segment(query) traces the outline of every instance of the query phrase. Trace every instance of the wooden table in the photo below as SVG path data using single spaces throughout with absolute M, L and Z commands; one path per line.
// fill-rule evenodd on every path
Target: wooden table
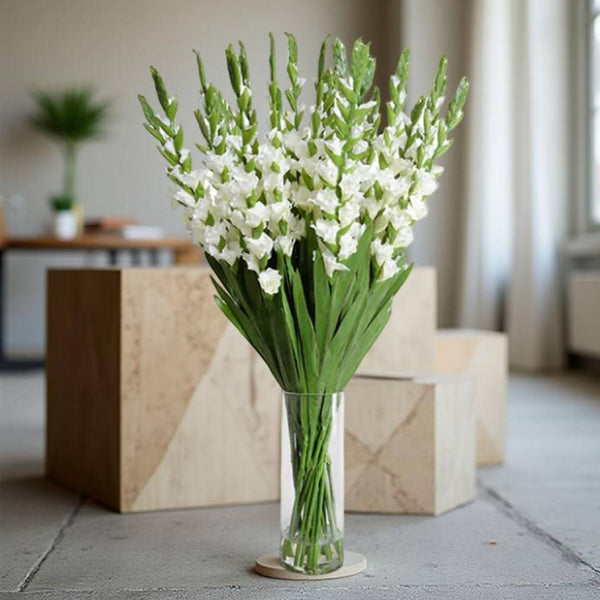
M 191 243 L 187 238 L 169 237 L 153 240 L 137 240 L 124 238 L 116 235 L 98 234 L 87 234 L 70 240 L 64 240 L 49 236 L 20 237 L 0 239 L 0 370 L 12 370 L 43 366 L 43 361 L 22 361 L 10 360 L 5 356 L 3 342 L 3 276 L 4 254 L 10 250 L 41 251 L 107 251 L 110 265 L 117 266 L 118 251 L 128 251 L 131 255 L 133 266 L 141 264 L 141 251 L 149 251 L 151 266 L 157 266 L 159 261 L 159 250 L 169 250 L 173 252 L 175 263 L 179 265 L 200 263 L 202 257 L 202 253 L 199 247 Z

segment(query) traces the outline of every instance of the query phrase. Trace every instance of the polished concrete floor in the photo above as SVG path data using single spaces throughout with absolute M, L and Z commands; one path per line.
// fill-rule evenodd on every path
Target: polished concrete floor
M 367 555 L 369 570 L 353 578 L 328 582 L 287 582 L 265 579 L 251 572 L 254 557 L 277 546 L 278 509 L 276 505 L 216 508 L 120 516 L 43 479 L 43 375 L 0 375 L 0 471 L 1 475 L 0 564 L 0 599 L 126 600 L 197 599 L 283 600 L 292 598 L 359 599 L 524 599 L 600 599 L 600 380 L 578 375 L 548 377 L 512 376 L 510 387 L 508 458 L 506 466 L 479 470 L 479 491 L 475 502 L 436 518 L 407 516 L 347 515 L 347 547 Z

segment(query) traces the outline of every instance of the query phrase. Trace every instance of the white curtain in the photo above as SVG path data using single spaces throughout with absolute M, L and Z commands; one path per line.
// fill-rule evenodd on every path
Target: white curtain
M 468 17 L 471 94 L 467 109 L 467 134 L 462 271 L 459 287 L 459 325 L 492 329 L 503 327 L 509 333 L 509 353 L 512 366 L 530 369 L 559 367 L 563 360 L 562 323 L 560 301 L 560 246 L 566 230 L 569 168 L 569 0 L 472 0 Z

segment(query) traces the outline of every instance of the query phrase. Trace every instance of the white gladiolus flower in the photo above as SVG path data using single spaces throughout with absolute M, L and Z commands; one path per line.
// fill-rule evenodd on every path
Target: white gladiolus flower
M 312 226 L 316 233 L 324 242 L 331 243 L 336 243 L 337 239 L 337 235 L 340 229 L 340 224 L 332 220 L 324 219 L 318 219 Z
M 395 260 L 389 257 L 383 264 L 381 272 L 379 278 L 380 281 L 384 281 L 392 277 L 397 274 L 400 270 Z
M 380 266 L 392 258 L 394 251 L 394 247 L 390 244 L 381 242 L 379 239 L 375 239 L 371 244 L 371 254 L 374 256 L 376 264 Z
M 425 171 L 421 171 L 419 174 L 417 189 L 423 196 L 428 196 L 434 193 L 438 186 L 437 182 L 434 175 Z
M 328 276 L 332 277 L 336 270 L 348 270 L 348 267 L 339 262 L 331 252 L 326 248 L 321 248 L 321 253 L 323 258 L 325 270 Z
M 334 154 L 338 156 L 342 154 L 344 144 L 343 141 L 337 138 L 333 138 L 327 141 L 326 144 L 327 148 Z
M 359 241 L 365 231 L 366 225 L 355 222 L 345 234 L 341 236 L 339 241 L 340 247 L 338 255 L 341 260 L 345 260 L 351 256 L 356 252 Z
M 347 66 L 334 52 L 335 67 L 325 67 L 325 75 L 317 81 L 317 102 L 308 108 L 309 122 L 299 125 L 304 108 L 297 93 L 304 83 L 295 65 L 288 71 L 292 83 L 284 110 L 278 100 L 279 91 L 270 87 L 270 131 L 263 136 L 251 101 L 252 91 L 244 73 L 238 73 L 236 101 L 230 106 L 220 93 L 202 95 L 203 106 L 196 115 L 205 140 L 199 146 L 199 158 L 180 146 L 181 126 L 176 122 L 177 102 L 166 92 L 159 97 L 165 115 L 149 116 L 148 124 L 168 162 L 167 175 L 180 187 L 172 196 L 172 203 L 182 210 L 186 229 L 207 254 L 235 270 L 240 261 L 257 274 L 262 290 L 271 296 L 281 289 L 282 274 L 277 270 L 282 255 L 294 260 L 303 255 L 303 244 L 310 226 L 317 240 L 316 258 L 322 257 L 328 278 L 332 278 L 357 251 L 361 237 L 368 231 L 371 267 L 381 281 L 394 277 L 404 265 L 403 250 L 413 242 L 413 224 L 428 215 L 426 199 L 436 191 L 443 169 L 429 160 L 451 143 L 445 134 L 457 117 L 455 101 L 448 120 L 438 113 L 443 100 L 435 88 L 421 110 L 404 112 L 406 94 L 397 75 L 391 76 L 387 126 L 381 129 L 376 96 L 361 89 L 365 68 L 350 55 Z M 151 107 L 142 98 L 145 115 Z M 355 89 L 355 78 L 362 83 Z M 298 243 L 300 252 L 293 252 Z
M 258 279 L 261 287 L 266 294 L 273 295 L 277 293 L 280 287 L 282 278 L 281 274 L 275 269 L 269 268 L 259 274 Z
M 251 238 L 247 238 L 245 242 L 251 254 L 260 260 L 261 259 L 270 253 L 273 247 L 274 243 L 273 239 L 266 234 L 267 233 L 262 233 L 257 239 Z
M 394 247 L 402 249 L 406 248 L 412 244 L 413 238 L 413 232 L 410 227 L 406 226 L 401 228 L 398 232 L 394 241 Z
M 361 181 L 359 173 L 345 173 L 343 174 L 339 184 L 344 198 L 351 198 L 360 193 L 360 189 Z
M 417 221 L 423 219 L 427 215 L 428 211 L 427 206 L 425 202 L 422 198 L 413 198 L 407 207 L 406 212 L 407 214 L 413 221 Z
M 360 154 L 367 151 L 369 147 L 368 143 L 364 140 L 361 140 L 355 144 L 353 150 L 354 154 Z
M 283 142 L 286 148 L 293 152 L 298 158 L 308 158 L 308 148 L 307 143 L 304 139 L 300 132 L 296 130 L 289 131 L 291 132 L 286 132 L 283 137 Z
M 178 172 L 173 169 L 173 174 L 177 179 L 182 184 L 196 190 L 201 180 L 200 174 L 196 171 L 192 171 L 188 173 Z
M 301 157 L 298 162 L 298 166 L 300 170 L 305 171 L 310 178 L 314 178 L 319 164 L 313 157 Z
M 247 210 L 245 214 L 245 217 L 247 225 L 253 228 L 258 226 L 262 223 L 268 220 L 270 212 L 269 207 L 262 203 L 263 202 L 258 202 L 252 207 Z
M 318 191 L 315 197 L 314 202 L 322 211 L 330 214 L 334 214 L 336 209 L 339 204 L 339 200 L 334 190 L 330 188 L 325 188 Z
M 411 219 L 405 210 L 403 210 L 397 205 L 389 206 L 384 209 L 384 214 L 386 218 L 395 230 L 398 230 L 403 227 L 408 227 L 411 223 Z
M 281 250 L 286 256 L 291 256 L 295 240 L 292 236 L 287 235 L 285 236 L 280 236 L 275 240 L 275 244 L 277 248 Z
M 173 199 L 180 204 L 186 206 L 193 207 L 197 204 L 195 198 L 185 191 L 179 188 L 174 194 Z
M 347 202 L 340 207 L 338 211 L 338 216 L 341 226 L 344 227 L 350 225 L 358 219 L 360 214 L 360 205 L 356 202 Z
M 322 161 L 317 164 L 316 170 L 319 176 L 328 184 L 334 186 L 337 182 L 338 172 L 338 168 L 333 161 L 328 159 Z

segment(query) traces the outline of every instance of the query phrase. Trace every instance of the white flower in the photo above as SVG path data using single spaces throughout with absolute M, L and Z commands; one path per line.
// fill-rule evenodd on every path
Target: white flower
M 180 183 L 195 190 L 198 186 L 201 180 L 200 172 L 196 171 L 192 171 L 188 173 L 181 172 L 174 169 L 173 174 Z
M 360 154 L 367 151 L 369 146 L 368 147 L 368 143 L 364 140 L 359 140 L 354 146 L 353 150 L 354 154 Z
M 374 256 L 376 264 L 380 266 L 393 257 L 394 248 L 391 244 L 383 243 L 380 239 L 376 239 L 372 241 L 370 249 L 371 249 L 371 254 Z
M 329 188 L 325 188 L 318 191 L 315 197 L 314 202 L 322 211 L 330 214 L 334 214 L 337 207 L 339 203 L 339 200 L 334 189 Z
M 426 171 L 422 170 L 419 174 L 417 189 L 423 196 L 428 196 L 434 193 L 438 186 L 435 176 L 430 173 Z
M 341 260 L 345 260 L 354 254 L 358 245 L 359 238 L 355 235 L 353 231 L 347 231 L 344 235 L 340 237 L 340 251 L 338 252 L 338 256 Z
M 181 189 L 179 189 L 174 193 L 173 198 L 176 202 L 182 205 L 190 207 L 194 207 L 196 205 L 196 201 L 193 196 Z
M 295 242 L 295 238 L 289 235 L 283 236 L 276 237 L 275 243 L 276 247 L 280 249 L 286 256 L 291 256 L 293 248 Z
M 344 142 L 337 138 L 333 138 L 325 143 L 327 147 L 334 155 L 340 156 L 343 150 Z
M 344 198 L 351 198 L 359 194 L 360 192 L 361 181 L 359 172 L 354 171 L 356 172 L 350 173 L 347 172 L 343 174 L 339 184 Z
M 370 219 L 374 220 L 382 207 L 375 197 L 370 196 L 363 201 L 363 206 L 367 213 Z
M 307 109 L 314 118 L 297 128 L 294 123 L 304 106 L 277 112 L 273 128 L 265 135 L 248 132 L 255 124 L 253 111 L 233 111 L 227 104 L 218 122 L 213 124 L 214 115 L 200 115 L 203 125 L 210 126 L 213 137 L 208 149 L 199 145 L 200 157 L 194 157 L 196 170 L 185 173 L 191 163 L 190 151 L 175 145 L 181 134 L 180 126 L 162 116 L 161 123 L 153 122 L 164 153 L 179 164 L 167 166 L 167 173 L 180 189 L 172 195 L 173 204 L 182 209 L 185 227 L 209 255 L 234 268 L 237 261 L 244 261 L 249 269 L 255 272 L 265 293 L 272 295 L 281 289 L 282 275 L 276 268 L 265 268 L 274 253 L 292 258 L 296 243 L 306 239 L 308 223 L 314 231 L 319 245 L 312 259 L 324 261 L 326 273 L 330 278 L 339 270 L 347 270 L 344 262 L 354 255 L 368 226 L 373 235 L 370 248 L 371 262 L 381 280 L 389 279 L 399 272 L 398 254 L 413 242 L 413 224 L 427 215 L 426 198 L 436 191 L 442 168 L 427 162 L 435 153 L 439 120 L 430 120 L 431 136 L 424 135 L 425 120 L 422 115 L 414 130 L 410 116 L 393 103 L 388 125 L 379 130 L 372 100 L 356 106 L 348 122 L 354 83 L 352 75 L 342 75 L 334 70 L 332 78 L 320 82 L 323 95 L 319 103 Z M 349 130 L 341 138 L 334 115 L 348 123 Z M 242 96 L 245 102 L 250 96 L 251 90 L 242 84 Z M 406 149 L 409 130 L 413 133 L 410 148 Z M 402 104 L 406 93 L 397 89 Z M 397 87 L 400 82 L 394 75 L 391 84 Z M 244 144 L 244 138 L 250 133 L 252 137 Z
M 251 254 L 260 260 L 265 256 L 271 253 L 274 243 L 273 239 L 263 232 L 258 238 L 246 238 L 245 242 Z
M 306 173 L 310 178 L 314 178 L 315 172 L 316 174 L 318 164 L 314 157 L 310 157 L 306 156 L 307 157 L 300 157 L 298 163 L 298 168 Z M 337 176 L 337 170 L 336 173 Z
M 338 168 L 333 161 L 329 160 L 323 160 L 318 163 L 316 170 L 318 174 L 322 179 L 326 183 L 333 186 L 337 183 L 338 172 Z
M 414 221 L 417 221 L 422 219 L 426 216 L 428 211 L 427 206 L 425 202 L 422 198 L 413 198 L 407 207 L 406 212 L 409 217 Z
M 224 238 L 227 232 L 226 230 L 226 226 L 223 222 L 219 222 L 213 226 L 206 226 L 204 233 L 204 239 L 205 243 L 211 245 L 218 246 L 222 238 Z
M 358 203 L 350 201 L 344 204 L 339 208 L 338 212 L 338 216 L 341 226 L 345 227 L 351 224 L 356 221 L 359 217 L 360 213 L 360 208 Z
M 328 249 L 324 247 L 320 247 L 321 255 L 322 255 L 326 272 L 329 277 L 332 277 L 335 271 L 340 270 L 350 270 L 346 266 L 340 263 L 336 258 Z
M 324 241 L 328 243 L 336 243 L 337 239 L 337 235 L 340 229 L 340 225 L 335 221 L 327 219 L 318 219 L 312 226 L 318 236 Z
M 271 170 L 263 174 L 262 181 L 262 185 L 264 190 L 271 192 L 278 189 L 281 190 L 284 186 L 284 177 L 283 173 L 278 173 Z
M 395 239 L 393 244 L 395 248 L 405 248 L 409 246 L 413 241 L 413 230 L 409 227 L 402 227 L 398 232 Z
M 290 150 L 299 158 L 308 158 L 308 151 L 307 142 L 304 140 L 302 135 L 296 129 L 291 131 L 287 132 L 283 135 L 283 142 L 286 147 Z
M 269 268 L 260 273 L 258 277 L 260 285 L 263 290 L 266 294 L 273 295 L 277 293 L 280 287 L 282 278 L 281 274 L 277 270 Z
M 395 230 L 399 230 L 400 228 L 410 226 L 411 223 L 411 219 L 407 213 L 407 211 L 403 210 L 397 205 L 392 205 L 394 206 L 389 206 L 384 209 L 384 215 L 388 220 Z
M 384 281 L 392 277 L 399 272 L 399 268 L 395 260 L 389 257 L 384 263 L 379 277 L 379 281 Z
M 270 216 L 271 220 L 277 224 L 282 220 L 288 220 L 290 216 L 291 210 L 291 205 L 287 200 L 283 200 L 278 202 L 275 202 L 269 205 Z
M 247 225 L 253 228 L 257 227 L 268 219 L 270 210 L 266 205 L 261 202 L 257 202 L 254 206 L 248 209 L 245 216 Z

